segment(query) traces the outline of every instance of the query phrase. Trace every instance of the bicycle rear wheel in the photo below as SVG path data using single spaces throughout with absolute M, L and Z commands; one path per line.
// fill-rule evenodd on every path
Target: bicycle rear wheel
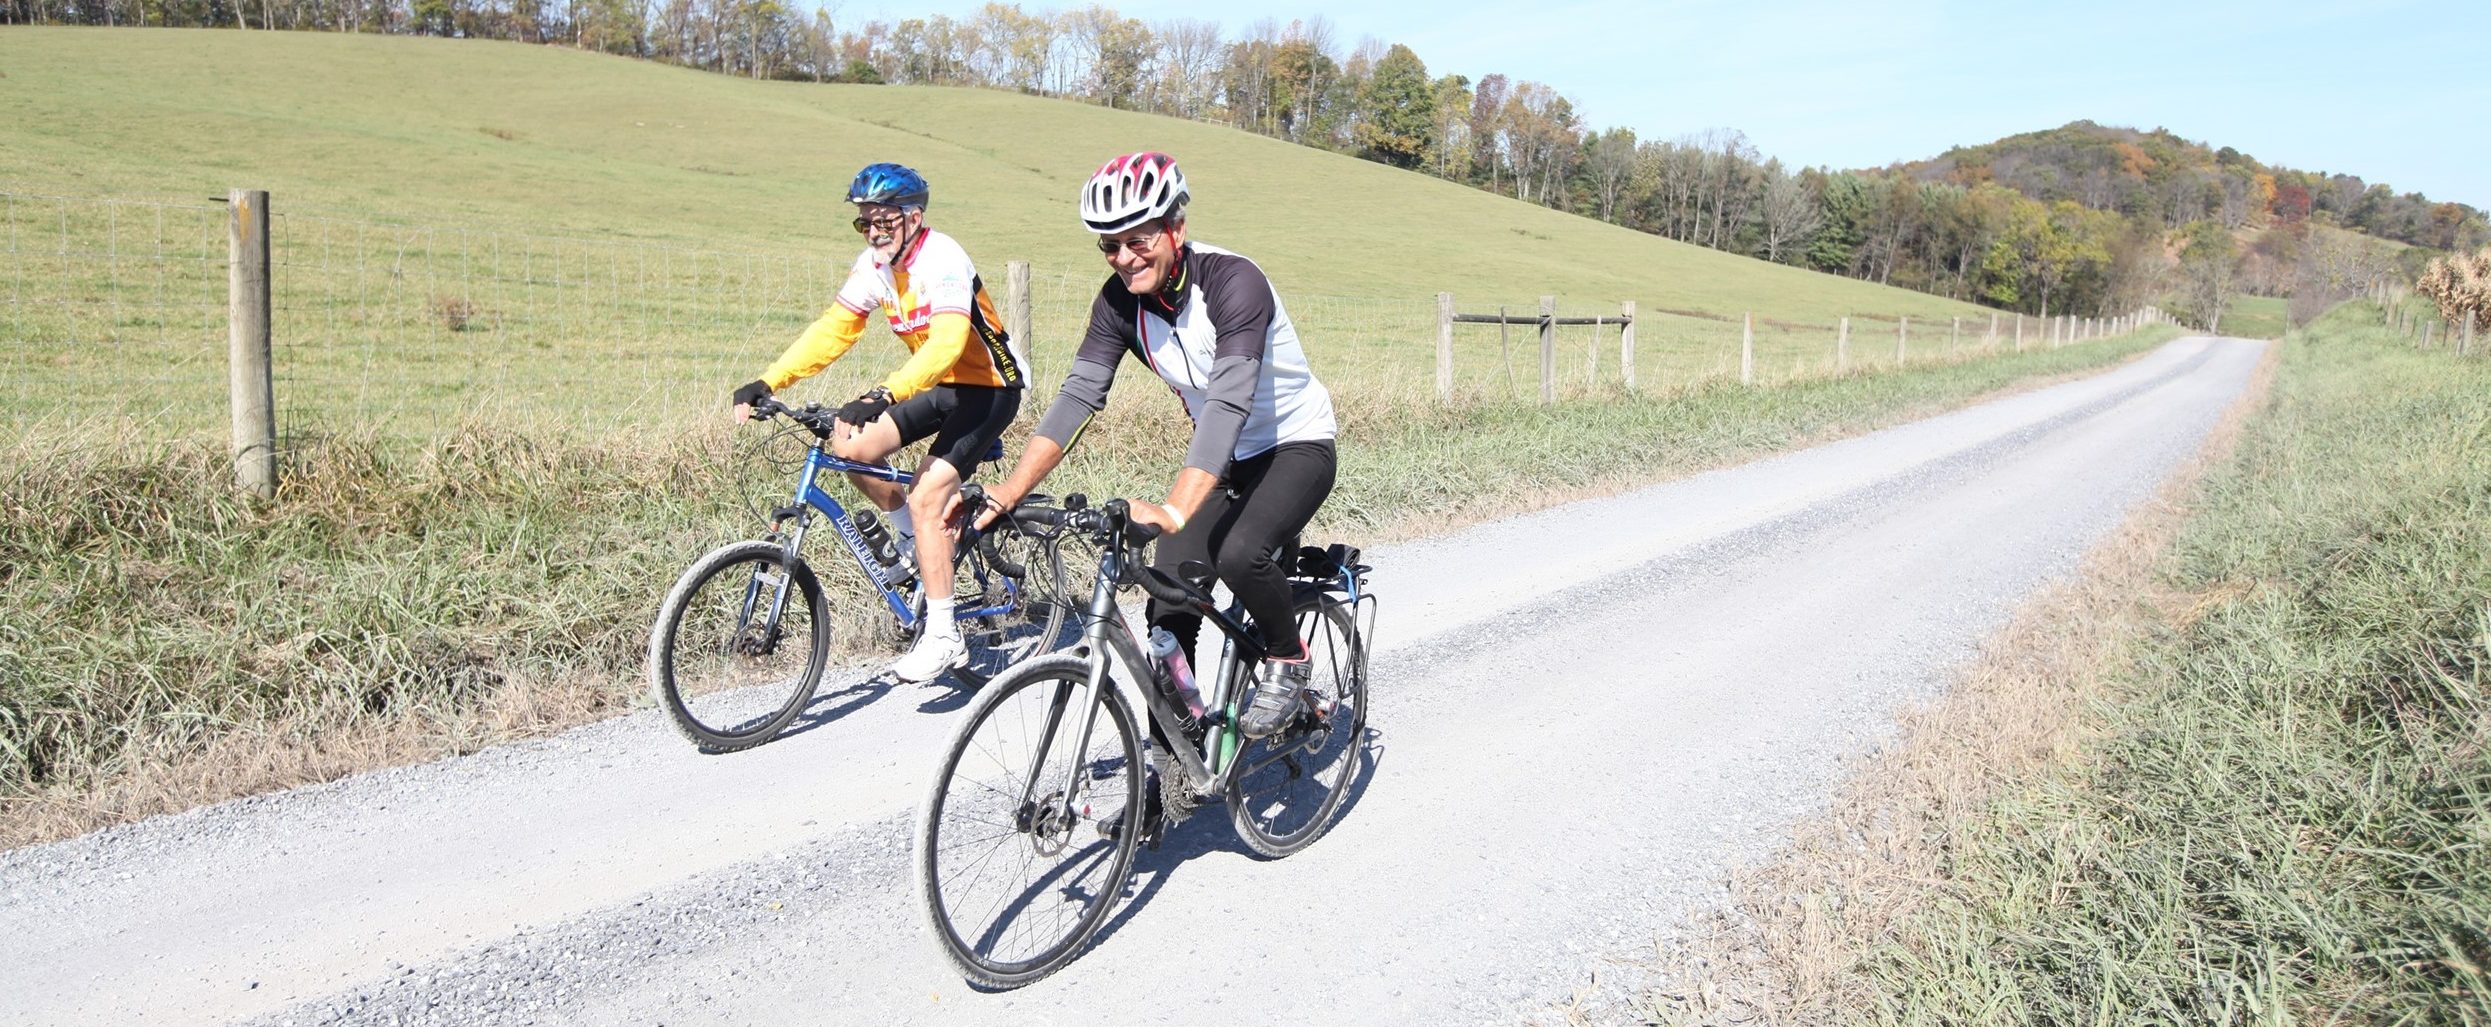
M 1088 709 L 1076 709 L 1091 667 L 1087 659 L 1055 653 L 1024 662 L 991 682 L 968 711 L 923 804 L 915 859 L 925 912 L 947 955 L 970 980 L 991 987 L 1012 988 L 1037 980 L 1067 963 L 1093 936 L 1125 888 L 1145 810 L 1143 761 L 1131 713 L 1116 688 L 1102 688 Z
M 1365 764 L 1365 725 L 1368 701 L 1361 641 L 1348 606 L 1312 597 L 1297 604 L 1298 629 L 1313 665 L 1308 697 L 1294 719 L 1274 735 L 1248 743 L 1236 756 L 1245 766 L 1229 782 L 1226 798 L 1233 825 L 1251 850 L 1267 858 L 1285 857 L 1311 844 L 1329 828 L 1344 797 Z
M 653 697 L 680 733 L 707 751 L 724 752 L 750 748 L 774 737 L 802 711 L 822 675 L 830 642 L 830 627 L 819 582 L 801 559 L 790 568 L 778 543 L 756 540 L 720 547 L 694 563 L 667 594 L 651 633 L 648 671 Z

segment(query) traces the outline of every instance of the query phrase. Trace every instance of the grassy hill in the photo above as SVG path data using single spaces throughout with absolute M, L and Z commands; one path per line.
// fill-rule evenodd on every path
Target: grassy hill
M 1376 386 L 1432 382 L 1433 295 L 1450 289 L 1465 310 L 1535 308 L 1538 295 L 1555 294 L 1564 313 L 1613 313 L 1622 299 L 1638 301 L 1641 376 L 1647 385 L 1736 370 L 1737 315 L 1755 311 L 1768 374 L 1830 366 L 1836 317 L 1876 316 L 1853 360 L 1890 356 L 1896 315 L 1923 325 L 1986 324 L 1990 313 L 1966 304 L 1697 248 L 1383 166 L 1205 124 L 986 90 L 751 81 L 573 50 L 499 42 L 306 33 L 14 28 L 0 40 L 0 193 L 153 199 L 198 206 L 236 186 L 271 190 L 280 246 L 319 247 L 279 290 L 319 278 L 327 292 L 286 300 L 302 324 L 280 326 L 279 346 L 355 342 L 354 352 L 298 350 L 292 361 L 311 383 L 323 365 L 368 369 L 422 347 L 454 370 L 517 342 L 558 353 L 625 357 L 594 348 L 621 334 L 658 351 L 649 373 L 699 381 L 705 399 L 725 378 L 747 375 L 828 300 L 826 277 L 857 245 L 839 197 L 854 168 L 876 159 L 909 162 L 933 180 L 935 223 L 960 235 L 993 283 L 1008 259 L 1032 260 L 1042 281 L 1039 364 L 1076 329 L 1100 263 L 1072 210 L 1077 184 L 1105 156 L 1145 147 L 1179 154 L 1196 188 L 1195 235 L 1257 257 L 1343 373 L 1372 368 Z M 438 238 L 378 245 L 339 222 L 461 231 L 459 247 L 503 252 L 517 236 L 604 240 L 584 275 L 575 248 L 554 278 L 622 278 L 611 294 L 505 296 L 476 281 L 545 280 L 549 258 L 449 267 Z M 734 297 L 698 278 L 634 289 L 630 276 L 682 251 L 764 251 L 794 268 Z M 13 203 L 10 230 L 21 248 L 144 251 L 158 240 L 97 240 L 105 214 Z M 452 338 L 423 309 L 471 288 L 500 336 Z M 1509 374 L 1493 330 L 1464 329 L 1465 381 Z M 1615 344 L 1581 331 L 1566 347 L 1585 384 L 1614 374 Z M 13 334 L 79 351 L 97 330 L 42 323 L 21 306 Z M 194 280 L 155 290 L 221 305 L 221 252 L 201 254 Z M 443 382 L 441 392 L 559 379 L 549 368 L 497 364 L 493 379 Z M 66 265 L 19 267 L 19 292 L 98 273 Z M 1517 333 L 1520 395 L 1535 392 L 1528 331 Z M 72 367 L 12 367 L 23 376 L 110 373 L 72 357 Z M 126 284 L 95 286 L 92 304 L 121 303 Z M 116 216 L 125 236 L 147 211 Z M 593 327 L 559 305 L 610 319 Z M 142 352 L 120 364 L 165 362 Z
M 886 158 L 915 165 L 935 182 L 935 213 L 991 264 L 1010 257 L 1087 271 L 1098 262 L 1072 212 L 1078 182 L 1107 155 L 1148 146 L 1178 154 L 1197 188 L 1197 232 L 1273 265 L 1287 290 L 1353 296 L 1457 294 L 1611 302 L 1632 296 L 1654 306 L 1818 319 L 1849 313 L 1970 314 L 1967 305 L 1725 255 L 1404 172 L 1215 126 L 986 90 L 751 81 L 571 50 L 499 42 L 322 34 L 24 28 L 0 36 L 0 182 L 15 190 L 202 198 L 236 187 L 267 187 L 287 210 L 727 246 L 761 244 L 850 249 L 840 192 L 857 165 Z

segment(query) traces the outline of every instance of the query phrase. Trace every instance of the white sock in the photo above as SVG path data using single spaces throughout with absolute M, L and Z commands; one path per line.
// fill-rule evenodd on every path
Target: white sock
M 887 516 L 894 526 L 902 545 L 913 552 L 916 535 L 916 531 L 911 514 L 908 508 L 904 506 L 901 509 L 889 512 Z
M 958 636 L 958 630 L 954 615 L 954 598 L 927 598 L 925 620 L 922 633 L 928 635 Z

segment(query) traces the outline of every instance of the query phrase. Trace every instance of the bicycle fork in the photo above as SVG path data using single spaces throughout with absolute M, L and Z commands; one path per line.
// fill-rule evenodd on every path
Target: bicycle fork
M 1095 585 L 1084 639 L 1091 653 L 1083 682 L 1077 686 L 1067 683 L 1059 686 L 1036 748 L 1041 757 L 1033 765 L 1020 802 L 1016 828 L 1035 835 L 1059 824 L 1068 835 L 1073 826 L 1088 819 L 1082 801 L 1087 791 L 1087 747 L 1102 707 L 1101 689 L 1113 686 L 1107 675 L 1111 642 L 1106 631 L 1107 617 L 1116 613 L 1113 574 L 1103 574 Z M 1046 771 L 1045 754 L 1051 752 L 1054 738 L 1063 725 L 1063 714 L 1068 707 L 1081 710 L 1075 730 L 1075 741 L 1058 795 L 1041 797 L 1038 792 Z M 1136 794 L 1129 801 L 1142 801 L 1144 797 Z

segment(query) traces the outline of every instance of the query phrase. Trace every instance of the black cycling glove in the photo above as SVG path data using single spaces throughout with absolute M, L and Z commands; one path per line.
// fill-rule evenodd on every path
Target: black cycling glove
M 841 407 L 836 414 L 836 419 L 863 429 L 884 414 L 894 402 L 887 388 L 877 387 Z
M 748 406 L 763 398 L 767 398 L 773 394 L 771 387 L 764 380 L 755 380 L 736 389 L 732 395 L 732 406 Z

